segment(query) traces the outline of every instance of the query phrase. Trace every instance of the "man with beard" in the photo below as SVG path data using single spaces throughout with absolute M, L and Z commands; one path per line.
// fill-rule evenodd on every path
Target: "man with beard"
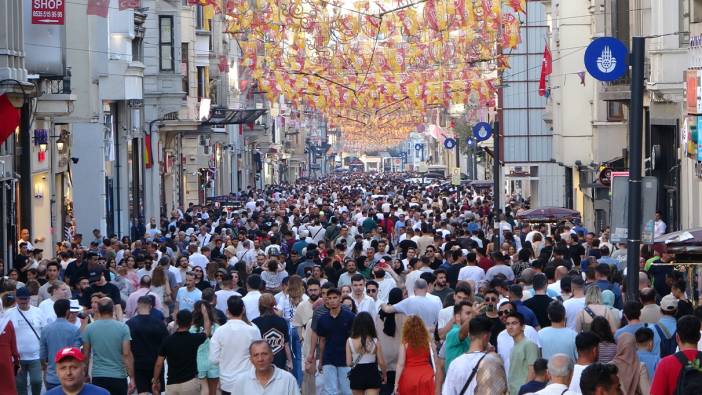
M 312 345 L 312 335 L 311 322 L 314 312 L 314 308 L 319 306 L 323 300 L 320 299 L 321 291 L 320 284 L 318 280 L 311 278 L 307 280 L 307 291 L 308 299 L 303 301 L 298 305 L 292 320 L 292 325 L 297 331 L 302 343 L 302 357 L 305 362 L 310 353 Z M 315 379 L 315 373 L 316 367 L 314 366 L 310 369 L 306 366 L 304 370 L 302 389 L 302 394 L 316 394 Z

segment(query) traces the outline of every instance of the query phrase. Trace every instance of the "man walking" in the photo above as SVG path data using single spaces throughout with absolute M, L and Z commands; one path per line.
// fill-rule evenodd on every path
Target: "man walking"
M 247 324 L 244 320 L 246 314 L 244 301 L 240 297 L 232 296 L 227 302 L 227 313 L 229 320 L 215 332 L 210 341 L 209 360 L 219 365 L 220 373 L 220 387 L 223 395 L 227 395 L 239 392 L 234 382 L 237 375 L 246 371 L 252 366 L 249 357 L 249 346 L 253 341 L 262 339 L 260 331 L 255 325 Z
M 137 301 L 137 314 L 125 323 L 129 327 L 131 338 L 131 349 L 133 349 L 135 381 L 138 393 L 146 393 L 152 390 L 152 386 L 153 368 L 156 362 L 161 343 L 168 335 L 165 323 L 151 315 L 153 297 L 149 296 L 140 296 Z
M 59 299 L 52 305 L 56 316 L 56 320 L 42 329 L 41 335 L 40 356 L 43 368 L 46 373 L 45 378 L 45 388 L 49 390 L 60 385 L 60 381 L 56 369 L 56 362 L 53 357 L 61 350 L 67 347 L 80 347 L 82 343 L 81 336 L 78 328 L 73 324 L 66 320 L 70 312 L 70 301 L 66 299 Z
M 56 371 L 61 385 L 47 391 L 45 395 L 62 395 L 69 394 L 92 395 L 110 395 L 110 392 L 95 385 L 86 383 L 87 359 L 79 349 L 74 347 L 60 349 L 52 359 L 56 365 Z
M 207 313 L 203 314 L 205 331 L 198 333 L 189 333 L 192 322 L 192 313 L 188 310 L 181 310 L 176 315 L 176 332 L 166 338 L 161 346 L 153 369 L 152 392 L 160 395 L 163 379 L 162 375 L 164 363 L 167 359 L 168 365 L 167 380 L 168 384 L 165 389 L 166 393 L 172 395 L 200 395 L 200 383 L 198 379 L 197 360 L 197 350 L 207 339 L 210 333 L 211 326 Z
M 508 374 L 509 385 L 509 391 L 510 395 L 517 395 L 521 386 L 534 378 L 534 373 L 533 366 L 534 362 L 539 356 L 539 351 L 537 346 L 526 338 L 524 334 L 524 317 L 519 312 L 511 312 L 506 321 L 506 327 L 507 333 L 514 339 L 514 345 L 510 357 L 510 366 Z
M 93 384 L 106 389 L 113 395 L 127 395 L 135 391 L 135 379 L 133 367 L 133 358 L 131 350 L 131 337 L 128 326 L 113 318 L 114 310 L 113 301 L 106 296 L 97 301 L 98 308 L 96 320 L 87 326 L 83 334 L 84 352 L 88 361 L 92 356 L 93 360 L 91 375 Z M 128 383 L 127 377 L 132 378 Z
M 20 369 L 17 374 L 16 379 L 17 390 L 19 395 L 26 395 L 29 384 L 33 395 L 37 395 L 41 394 L 42 380 L 40 357 L 40 335 L 46 323 L 40 309 L 30 305 L 30 292 L 25 286 L 16 291 L 17 306 L 8 310 L 7 314 L 12 322 L 15 331 L 17 346 L 20 356 Z
M 339 394 L 351 395 L 350 383 L 347 375 L 350 369 L 346 364 L 345 349 L 354 316 L 352 312 L 341 308 L 341 293 L 338 289 L 332 288 L 327 291 L 327 303 L 329 307 L 329 312 L 320 317 L 316 327 L 320 345 L 320 365 L 323 376 L 323 390 L 326 395 Z
M 455 359 L 450 363 L 441 395 L 456 395 L 460 394 L 471 395 L 478 393 L 487 393 L 502 394 L 507 391 L 507 382 L 502 362 L 498 355 L 487 351 L 490 346 L 489 340 L 491 333 L 492 323 L 488 317 L 478 316 L 469 321 L 470 348 L 468 352 Z
M 273 352 L 269 343 L 264 340 L 255 340 L 249 347 L 250 361 L 253 366 L 253 368 L 238 375 L 235 379 L 234 385 L 241 394 L 272 395 L 299 395 L 300 391 L 294 376 L 286 371 L 277 367 L 273 362 Z
M 549 384 L 543 389 L 533 394 L 537 395 L 574 395 L 576 394 L 568 389 L 573 373 L 573 362 L 570 356 L 558 353 L 552 356 L 548 362 L 548 374 L 550 378 Z

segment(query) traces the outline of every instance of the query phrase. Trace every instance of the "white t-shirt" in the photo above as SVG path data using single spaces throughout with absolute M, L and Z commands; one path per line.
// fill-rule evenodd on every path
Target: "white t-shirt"
M 41 333 L 42 329 L 47 325 L 41 310 L 37 307 L 29 306 L 29 309 L 20 313 L 17 306 L 6 311 L 13 324 L 16 336 L 16 341 L 21 360 L 40 360 L 40 342 L 38 337 Z M 34 330 L 31 330 L 30 323 Z M 22 316 L 26 317 L 26 321 Z
M 228 299 L 232 296 L 241 296 L 241 294 L 232 290 L 228 290 L 222 289 L 215 292 L 217 300 L 216 304 L 216 308 L 226 313 L 227 309 L 227 305 Z
M 451 319 L 453 315 L 453 312 L 454 306 L 449 306 L 445 308 L 444 308 L 439 311 L 438 318 L 438 328 L 440 329 L 444 327 Z
M 485 277 L 485 271 L 481 267 L 477 266 L 466 266 L 461 268 L 458 275 L 458 281 L 465 281 L 470 280 L 474 281 L 476 285 L 481 281 L 483 281 Z
M 576 331 L 576 322 L 578 314 L 584 309 L 585 305 L 585 297 L 575 298 L 573 297 L 563 302 L 564 307 L 566 312 L 566 327 Z
M 505 329 L 498 334 L 497 341 L 497 348 L 498 354 L 502 357 L 504 365 L 506 376 L 508 376 L 509 372 L 510 358 L 511 352 L 514 346 L 514 339 L 509 335 Z M 541 348 L 538 336 L 538 332 L 530 325 L 524 325 L 524 334 L 526 339 L 532 342 Z M 509 377 L 507 377 L 508 381 Z
M 38 307 L 40 309 L 45 321 L 46 325 L 47 325 L 55 321 L 57 317 L 53 308 L 55 301 L 51 299 L 46 299 L 41 302 Z
M 585 365 L 575 364 L 571 381 L 569 388 L 569 390 L 577 394 L 581 394 L 580 385 L 580 381 L 583 370 L 590 365 Z
M 245 305 L 245 310 L 246 316 L 249 322 L 251 322 L 256 318 L 260 317 L 259 304 L 259 300 L 262 294 L 258 291 L 249 291 L 242 299 Z
M 396 282 L 393 278 L 386 275 L 386 277 L 379 281 L 375 280 L 378 284 L 378 296 L 377 294 L 378 301 L 383 301 L 381 302 L 387 303 L 389 296 L 390 291 L 397 286 Z
M 405 285 L 407 292 L 408 297 L 414 296 L 414 285 L 417 279 L 419 279 L 422 273 L 427 272 L 431 272 L 433 271 L 429 268 L 424 267 L 420 269 L 412 271 L 406 276 Z
M 468 378 L 478 362 L 486 354 L 482 352 L 470 352 L 461 355 L 453 360 L 449 366 L 442 390 L 442 395 L 456 395 L 460 394 Z M 474 394 L 477 383 L 476 377 L 474 377 L 464 394 Z

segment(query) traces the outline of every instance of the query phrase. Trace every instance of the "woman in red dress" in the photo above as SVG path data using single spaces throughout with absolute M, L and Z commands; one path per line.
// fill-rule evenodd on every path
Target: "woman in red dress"
M 435 393 L 435 380 L 433 364 L 434 357 L 433 345 L 431 345 L 429 334 L 422 320 L 417 316 L 409 316 L 404 324 L 402 331 L 402 339 L 397 361 L 395 385 L 395 394 L 400 395 L 426 395 Z
M 0 394 L 17 394 L 15 379 L 16 368 L 19 367 L 19 356 L 13 324 L 5 313 L 2 304 L 0 304 Z M 2 298 L 4 302 L 5 297 Z

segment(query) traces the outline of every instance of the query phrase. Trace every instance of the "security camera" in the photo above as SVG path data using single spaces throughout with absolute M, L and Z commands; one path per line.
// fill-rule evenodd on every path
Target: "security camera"
M 73 164 L 77 164 L 79 162 L 79 158 L 77 157 L 72 157 L 70 158 Z

